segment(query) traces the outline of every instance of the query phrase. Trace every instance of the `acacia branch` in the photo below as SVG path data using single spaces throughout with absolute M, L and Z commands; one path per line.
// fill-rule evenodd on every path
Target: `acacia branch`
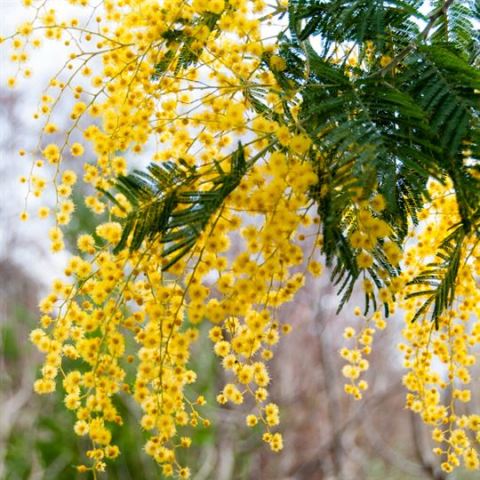
M 422 40 L 426 40 L 436 21 L 441 17 L 447 15 L 448 10 L 455 0 L 445 0 L 444 4 L 440 7 L 431 12 L 428 16 L 429 20 L 427 24 L 420 34 L 419 36 Z M 416 43 L 410 43 L 395 56 L 393 58 L 387 65 L 371 76 L 379 74 L 384 76 L 398 65 L 412 52 L 416 49 L 417 45 Z

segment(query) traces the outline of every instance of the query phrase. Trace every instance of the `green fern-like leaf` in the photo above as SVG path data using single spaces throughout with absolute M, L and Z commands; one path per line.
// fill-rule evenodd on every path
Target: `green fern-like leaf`
M 436 19 L 433 25 L 433 31 L 431 36 L 431 40 L 436 43 L 450 43 L 465 53 L 472 60 L 474 55 L 478 55 L 480 36 L 480 32 L 476 24 L 480 18 L 479 12 L 480 8 L 480 3 L 476 0 L 464 0 L 460 1 L 452 2 L 448 9 L 443 9 Z M 444 2 L 443 0 L 434 2 L 438 9 L 442 9 Z
M 334 43 L 351 42 L 360 45 L 367 41 L 372 41 L 376 47 L 382 49 L 393 33 L 400 44 L 404 44 L 414 38 L 418 31 L 417 23 L 413 19 L 425 19 L 418 9 L 423 2 L 415 0 L 393 1 L 371 0 L 333 1 L 309 0 L 311 1 L 293 0 L 290 4 L 290 25 L 294 27 L 296 38 L 302 42 L 312 35 L 318 35 L 329 44 Z
M 214 214 L 221 206 L 229 194 L 237 187 L 247 170 L 243 147 L 240 142 L 237 149 L 231 156 L 231 168 L 229 173 L 221 172 L 211 182 L 212 188 L 206 191 L 197 190 L 195 186 L 200 177 L 195 168 L 182 166 L 172 162 L 150 165 L 147 172 L 135 171 L 129 175 L 119 178 L 116 185 L 116 190 L 125 195 L 132 205 L 132 210 L 124 220 L 122 237 L 113 252 L 118 252 L 127 247 L 133 251 L 139 249 L 145 241 L 158 240 L 165 245 L 162 254 L 165 259 L 164 270 L 168 269 L 187 254 L 194 245 Z M 110 199 L 115 199 L 112 195 L 108 194 Z
M 443 241 L 436 255 L 437 260 L 427 265 L 423 272 L 410 282 L 410 285 L 420 285 L 425 286 L 425 290 L 417 291 L 407 296 L 407 298 L 424 297 L 424 302 L 411 321 L 415 321 L 421 316 L 431 310 L 431 320 L 435 322 L 437 330 L 439 326 L 439 318 L 443 311 L 452 305 L 455 295 L 455 290 L 456 280 L 459 269 L 465 232 L 462 224 L 459 224 Z

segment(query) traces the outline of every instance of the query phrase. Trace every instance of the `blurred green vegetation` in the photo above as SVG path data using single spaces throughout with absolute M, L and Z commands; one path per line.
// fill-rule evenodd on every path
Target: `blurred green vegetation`
M 15 423 L 6 439 L 5 462 L 5 480 L 12 480 L 34 478 L 65 480 L 80 478 L 85 479 L 85 475 L 77 474 L 74 467 L 86 461 L 84 453 L 89 445 L 73 433 L 74 414 L 64 408 L 62 387 L 53 394 L 42 398 L 32 394 L 28 402 L 24 405 L 22 414 Z M 113 434 L 123 454 L 115 461 L 109 463 L 108 472 L 97 475 L 101 479 L 133 480 L 138 479 L 152 480 L 160 478 L 160 469 L 150 457 L 141 452 L 147 436 L 139 425 L 140 411 L 125 401 L 125 396 L 120 396 L 115 403 L 125 421 L 121 427 L 117 426 L 113 429 Z M 26 326 L 34 328 L 36 320 L 34 316 L 25 312 L 19 306 L 18 311 L 20 315 L 12 319 L 11 325 L 4 325 L 1 331 L 2 352 L 11 376 L 15 376 L 15 371 L 20 370 L 18 363 L 22 357 L 34 360 L 28 363 L 33 370 L 39 364 L 36 349 L 15 333 L 13 325 L 21 322 Z M 195 356 L 192 367 L 201 373 L 195 389 L 207 398 L 209 404 L 215 404 L 216 386 L 212 379 L 218 378 L 218 367 L 211 349 L 204 336 L 197 347 L 203 354 Z M 192 448 L 183 454 L 180 460 L 190 465 L 192 469 L 200 467 L 203 460 L 202 450 L 206 446 L 216 444 L 216 427 L 195 429 Z

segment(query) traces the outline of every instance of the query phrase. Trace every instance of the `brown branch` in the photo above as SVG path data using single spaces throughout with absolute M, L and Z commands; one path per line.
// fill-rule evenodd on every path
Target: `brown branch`
M 366 398 L 363 402 L 362 408 L 359 408 L 346 419 L 332 434 L 331 438 L 319 446 L 316 458 L 299 466 L 295 467 L 289 471 L 289 475 L 307 475 L 314 473 L 319 469 L 325 456 L 331 451 L 332 447 L 350 426 L 360 422 L 365 413 L 365 410 L 370 409 L 384 402 L 388 399 L 397 395 L 402 391 L 403 384 L 399 381 L 386 388 L 383 392 L 378 393 L 373 396 Z M 307 478 L 307 476 L 302 477 Z

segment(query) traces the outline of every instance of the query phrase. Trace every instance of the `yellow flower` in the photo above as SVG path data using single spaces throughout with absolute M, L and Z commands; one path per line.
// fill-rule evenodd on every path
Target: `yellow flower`
M 70 151 L 72 155 L 76 157 L 81 156 L 83 155 L 84 151 L 84 146 L 79 143 L 75 143 L 71 145 Z
M 58 127 L 53 123 L 47 123 L 44 128 L 44 132 L 48 134 L 50 134 L 54 133 L 58 131 Z
M 287 66 L 285 60 L 281 57 L 277 55 L 272 55 L 269 62 L 272 69 L 273 70 L 278 71 L 280 72 L 285 70 Z
M 44 157 L 49 161 L 49 163 L 55 164 L 59 162 L 60 158 L 60 150 L 57 144 L 49 144 L 44 148 L 43 153 Z
M 292 137 L 290 141 L 289 146 L 292 151 L 301 155 L 303 155 L 310 147 L 312 143 L 310 139 L 306 135 L 300 134 L 301 135 L 296 135 Z
M 371 255 L 364 251 L 361 251 L 357 257 L 357 264 L 360 269 L 367 269 L 372 267 L 373 265 L 373 259 Z
M 248 415 L 246 418 L 246 422 L 247 426 L 252 427 L 254 427 L 256 424 L 257 426 L 258 421 L 257 417 L 254 415 Z
M 386 205 L 385 199 L 382 194 L 378 194 L 371 200 L 370 205 L 374 210 L 378 212 L 382 212 L 385 209 Z
M 348 339 L 352 338 L 355 334 L 355 330 L 351 327 L 346 327 L 343 333 L 344 338 Z

